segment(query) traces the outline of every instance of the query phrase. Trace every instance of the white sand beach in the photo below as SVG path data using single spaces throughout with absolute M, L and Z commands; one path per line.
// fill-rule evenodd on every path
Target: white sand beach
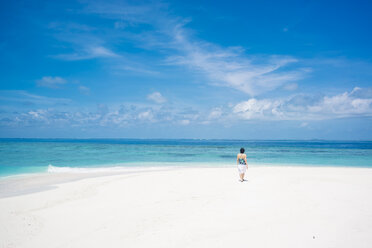
M 187 168 L 98 176 L 62 173 L 26 176 L 1 179 L 0 186 L 0 247 L 35 247 L 62 248 L 103 247 L 225 247 L 302 247 L 372 247 L 372 169 L 363 168 L 273 167 L 253 166 L 248 169 L 247 182 L 239 182 L 236 168 Z

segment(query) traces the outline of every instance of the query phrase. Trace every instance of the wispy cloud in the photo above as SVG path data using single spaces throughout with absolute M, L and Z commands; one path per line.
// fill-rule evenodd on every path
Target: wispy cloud
M 217 85 L 230 87 L 248 94 L 252 96 L 261 94 L 297 80 L 301 79 L 311 70 L 308 68 L 287 69 L 287 66 L 294 64 L 299 61 L 297 59 L 289 56 L 266 55 L 256 56 L 245 54 L 244 48 L 238 47 L 231 47 L 223 48 L 211 43 L 203 41 L 199 41 L 191 37 L 187 29 L 180 24 L 175 26 L 171 35 L 179 51 L 180 55 L 170 56 L 167 60 L 169 64 L 184 65 L 203 73 L 209 78 L 211 83 Z
M 118 1 L 95 1 L 86 3 L 83 13 L 113 20 L 121 25 L 113 25 L 115 37 L 124 37 L 127 41 L 131 40 L 135 46 L 159 52 L 165 56 L 165 64 L 169 66 L 185 66 L 193 72 L 203 75 L 209 84 L 232 88 L 250 95 L 255 96 L 290 84 L 303 78 L 310 70 L 306 68 L 292 68 L 299 60 L 289 56 L 261 55 L 247 55 L 242 47 L 222 47 L 207 41 L 200 40 L 195 37 L 192 30 L 185 27 L 192 20 L 172 15 L 166 4 L 162 3 L 134 4 Z M 65 59 L 84 59 L 96 57 L 117 57 L 115 53 L 109 50 L 98 52 L 87 52 L 87 47 L 78 53 L 58 56 Z M 128 26 L 135 28 L 146 24 L 146 28 L 133 32 L 121 27 Z M 131 66 L 123 67 L 130 70 Z M 100 43 L 107 43 L 107 40 Z M 288 65 L 292 66 L 291 70 Z
M 61 54 L 53 56 L 53 57 L 58 58 L 64 60 L 72 60 L 70 61 L 77 60 L 82 60 L 98 58 L 117 58 L 121 56 L 117 54 L 107 48 L 106 48 L 102 46 L 92 46 L 88 45 L 77 50 L 79 50 L 78 51 L 74 53 L 65 54 Z
M 233 53 L 222 53 L 218 51 L 208 52 L 197 47 L 193 52 L 189 52 L 184 56 L 171 57 L 168 61 L 178 64 L 186 65 L 205 73 L 212 83 L 217 85 L 230 87 L 253 96 L 261 94 L 265 92 L 273 90 L 291 82 L 302 79 L 309 70 L 304 68 L 296 70 L 284 70 L 285 66 L 291 63 L 295 63 L 297 60 L 287 57 L 272 56 L 257 64 L 254 59 L 249 59 L 239 52 Z
M 72 103 L 72 99 L 62 98 L 57 98 L 42 96 L 34 94 L 28 93 L 27 91 L 21 90 L 1 90 L 0 93 L 0 99 L 1 101 L 5 101 L 9 103 L 22 103 L 28 105 L 32 104 L 39 105 L 67 105 Z
M 285 90 L 292 91 L 296 90 L 298 88 L 298 84 L 296 83 L 287 83 L 289 84 L 285 84 L 283 87 Z
M 241 119 L 250 120 L 258 119 L 273 120 L 318 120 L 355 117 L 372 117 L 372 95 L 367 95 L 363 92 L 371 91 L 368 89 L 363 89 L 356 87 L 352 91 L 332 96 L 327 96 L 319 97 L 304 95 L 295 95 L 288 98 L 280 99 L 258 99 L 252 98 L 246 101 L 236 104 L 232 109 L 234 114 L 238 115 Z
M 82 94 L 89 95 L 90 93 L 90 88 L 89 88 L 85 86 L 79 86 L 79 90 Z
M 96 1 L 91 1 L 86 4 L 83 10 L 84 13 L 91 14 L 97 14 L 105 18 L 113 19 L 131 26 L 135 25 L 138 23 L 155 23 L 161 21 L 162 17 L 163 16 L 158 14 L 166 14 L 165 11 L 168 7 L 168 5 L 164 3 L 156 2 L 158 3 L 152 2 L 146 4 L 142 3 L 129 3 L 125 1 Z
M 59 87 L 67 82 L 66 80 L 60 77 L 56 76 L 57 77 L 45 76 L 38 80 L 36 80 L 37 85 L 41 87 L 55 88 L 59 88 Z
M 139 67 L 138 65 L 137 67 L 131 66 L 126 65 L 124 66 L 120 66 L 119 69 L 127 71 L 130 71 L 136 73 L 141 74 L 156 75 L 160 73 L 157 71 L 147 69 Z
M 100 32 L 97 27 L 93 27 L 85 24 L 72 22 L 53 22 L 48 25 L 48 27 L 52 32 L 55 39 L 65 44 L 65 48 L 68 52 L 60 54 L 51 55 L 51 57 L 58 59 L 67 60 L 84 60 L 98 58 L 116 58 L 120 57 L 120 55 L 111 50 L 107 45 L 106 36 Z

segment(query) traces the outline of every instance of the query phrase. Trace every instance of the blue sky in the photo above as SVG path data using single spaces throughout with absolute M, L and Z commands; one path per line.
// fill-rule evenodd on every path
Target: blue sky
M 370 30 L 372 5 L 369 1 L 132 1 L 82 1 L 1 1 L 0 65 L 2 69 L 0 76 L 0 137 L 81 138 L 209 138 L 248 139 L 372 139 L 372 34 Z

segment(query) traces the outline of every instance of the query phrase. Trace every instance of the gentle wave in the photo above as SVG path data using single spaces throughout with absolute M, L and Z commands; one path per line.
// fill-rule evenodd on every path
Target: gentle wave
M 114 172 L 131 172 L 155 170 L 164 170 L 172 168 L 170 167 L 129 167 L 131 168 L 119 166 L 109 167 L 92 167 L 88 168 L 78 167 L 64 167 L 54 166 L 50 164 L 48 167 L 47 172 L 50 173 L 93 173 Z

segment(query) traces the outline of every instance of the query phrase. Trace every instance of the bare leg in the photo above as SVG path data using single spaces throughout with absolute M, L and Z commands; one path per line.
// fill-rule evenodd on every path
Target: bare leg
M 240 174 L 240 180 L 243 181 L 244 181 L 244 173 Z

